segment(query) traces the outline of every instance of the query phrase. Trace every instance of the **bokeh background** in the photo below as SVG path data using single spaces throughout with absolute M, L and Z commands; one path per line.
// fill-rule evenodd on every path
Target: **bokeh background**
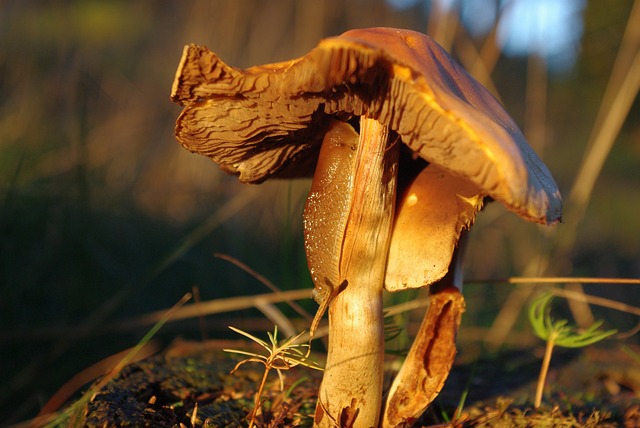
M 54 391 L 73 375 L 101 359 L 134 345 L 149 326 L 122 323 L 145 313 L 167 309 L 196 286 L 202 301 L 270 292 L 257 279 L 212 254 L 218 252 L 236 257 L 283 289 L 312 288 L 302 247 L 301 213 L 310 182 L 304 180 L 249 186 L 223 174 L 210 160 L 187 152 L 174 141 L 173 127 L 180 108 L 169 101 L 171 83 L 185 43 L 204 44 L 233 66 L 244 67 L 302 56 L 322 38 L 353 28 L 376 26 L 402 27 L 429 33 L 502 101 L 556 178 L 565 199 L 565 223 L 551 228 L 528 224 L 495 203 L 483 210 L 472 231 L 466 265 L 468 310 L 462 332 L 500 348 L 529 333 L 526 326 L 525 303 L 535 288 L 496 281 L 513 276 L 581 276 L 611 278 L 640 278 L 640 106 L 637 96 L 640 67 L 640 6 L 637 1 L 537 0 L 295 0 L 125 1 L 103 0 L 32 2 L 0 0 L 0 379 L 0 425 L 33 417 Z M 254 308 L 210 317 L 205 325 L 207 337 L 226 337 L 228 324 L 255 331 L 271 330 L 271 322 Z M 590 312 L 574 308 L 575 315 L 606 319 L 606 326 L 630 332 L 639 320 L 635 315 L 597 308 Z M 585 286 L 585 291 L 639 306 L 638 286 L 605 284 Z M 164 344 L 177 337 L 201 338 L 203 331 L 197 319 L 167 325 L 157 337 Z M 316 306 L 307 300 L 306 309 L 312 312 Z

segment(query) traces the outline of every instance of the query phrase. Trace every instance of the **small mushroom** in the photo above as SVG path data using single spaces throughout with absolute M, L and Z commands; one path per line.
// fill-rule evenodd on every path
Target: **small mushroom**
M 396 426 L 410 423 L 437 394 L 447 376 L 455 354 L 455 337 L 464 305 L 455 270 L 448 271 L 461 235 L 472 223 L 485 198 L 489 196 L 526 220 L 549 225 L 561 220 L 561 196 L 549 171 L 528 145 L 516 125 L 492 95 L 464 71 L 441 47 L 426 35 L 406 30 L 374 28 L 348 31 L 341 36 L 325 39 L 305 56 L 290 61 L 241 69 L 230 67 L 204 47 L 186 45 L 173 85 L 171 99 L 185 107 L 175 126 L 177 139 L 187 149 L 210 157 L 226 171 L 237 175 L 242 182 L 258 183 L 271 178 L 314 177 L 304 213 L 305 249 L 320 308 L 311 332 L 325 308 L 329 310 L 329 344 L 327 362 L 315 416 L 316 426 Z M 398 378 L 400 384 L 411 379 L 418 390 L 408 390 L 394 382 L 381 419 L 382 397 L 383 332 L 382 291 L 432 285 L 432 301 L 415 344 Z

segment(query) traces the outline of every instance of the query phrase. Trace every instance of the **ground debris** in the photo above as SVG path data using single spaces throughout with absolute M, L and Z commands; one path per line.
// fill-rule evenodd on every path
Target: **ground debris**
M 587 414 L 581 412 L 577 414 L 561 410 L 559 406 L 547 407 L 543 406 L 538 409 L 513 405 L 513 398 L 499 397 L 494 404 L 470 409 L 462 414 L 459 425 L 454 426 L 469 427 L 494 427 L 498 428 L 505 427 L 548 427 L 569 428 L 592 427 L 614 428 L 619 425 L 610 421 L 611 413 L 606 411 L 594 410 Z

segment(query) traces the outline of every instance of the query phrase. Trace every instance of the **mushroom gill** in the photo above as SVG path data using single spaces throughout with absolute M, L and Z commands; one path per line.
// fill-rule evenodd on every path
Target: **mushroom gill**
M 471 181 L 509 209 L 530 221 L 550 224 L 559 220 L 561 213 L 561 199 L 550 173 L 528 145 L 515 124 L 493 96 L 452 60 L 442 48 L 426 35 L 406 30 L 380 28 L 349 31 L 338 37 L 325 39 L 305 56 L 290 61 L 240 70 L 227 65 L 205 47 L 186 45 L 172 90 L 171 99 L 185 107 L 178 120 L 176 136 L 187 149 L 210 157 L 226 171 L 237 174 L 242 182 L 259 183 L 270 177 L 298 177 L 311 175 L 323 136 L 332 117 L 343 119 L 364 114 L 388 126 L 399 135 L 402 141 L 421 157 Z

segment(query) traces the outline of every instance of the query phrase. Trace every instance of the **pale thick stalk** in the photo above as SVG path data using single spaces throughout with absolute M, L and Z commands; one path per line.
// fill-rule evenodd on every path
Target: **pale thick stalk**
M 347 282 L 346 287 L 335 294 L 329 306 L 329 319 L 330 327 L 328 357 L 316 412 L 316 425 L 322 427 L 347 426 L 360 427 L 378 426 L 381 406 L 384 350 L 382 292 L 395 203 L 398 151 L 397 144 L 389 145 L 387 128 L 374 120 L 363 118 L 361 122 L 360 139 L 357 150 L 352 204 L 347 223 L 340 267 L 340 274 Z

